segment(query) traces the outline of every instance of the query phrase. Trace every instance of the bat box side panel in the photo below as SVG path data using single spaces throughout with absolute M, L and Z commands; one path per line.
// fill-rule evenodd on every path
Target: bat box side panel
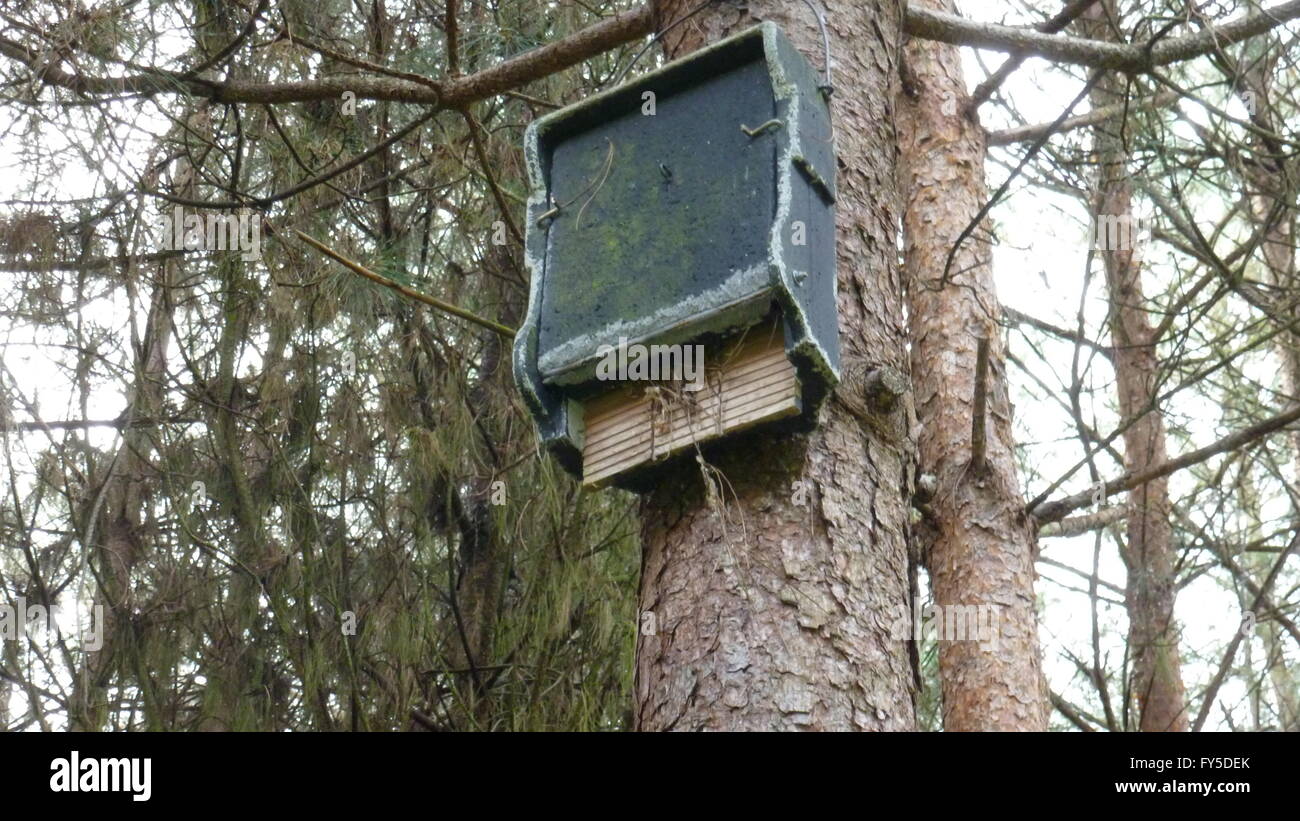
M 839 379 L 839 363 L 835 215 L 834 211 L 836 163 L 828 105 L 820 90 L 818 77 L 802 55 L 777 31 L 767 32 L 767 44 L 779 116 L 785 123 L 778 150 L 778 216 L 772 232 L 772 257 L 779 261 L 774 269 L 786 327 L 788 352 L 799 373 L 803 397 L 803 418 L 807 427 L 813 424 L 820 404 Z

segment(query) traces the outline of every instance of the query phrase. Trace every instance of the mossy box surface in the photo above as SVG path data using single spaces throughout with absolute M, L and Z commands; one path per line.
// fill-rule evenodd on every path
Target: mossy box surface
M 801 382 L 801 418 L 810 425 L 821 402 L 839 378 L 835 285 L 834 158 L 829 113 L 814 70 L 774 25 L 767 22 L 628 83 L 537 120 L 529 127 L 524 145 L 531 185 L 525 254 L 531 277 L 530 306 L 513 348 L 515 377 L 545 442 L 571 471 L 580 468 L 583 431 L 580 401 L 591 394 L 602 345 L 684 343 L 744 330 L 780 307 L 787 351 Z

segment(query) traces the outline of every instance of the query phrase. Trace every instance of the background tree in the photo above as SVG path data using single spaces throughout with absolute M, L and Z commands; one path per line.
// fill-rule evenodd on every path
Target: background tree
M 1129 179 L 1129 156 L 1123 132 L 1125 117 L 1093 126 L 1093 150 L 1097 168 L 1092 207 L 1097 252 L 1102 261 L 1111 309 L 1108 319 L 1116 378 L 1119 411 L 1125 422 L 1124 440 L 1125 470 L 1134 474 L 1167 461 L 1166 433 L 1158 395 L 1156 339 L 1143 284 L 1139 219 L 1133 207 L 1133 189 Z M 1138 728 L 1145 731 L 1181 731 L 1187 729 L 1187 712 L 1179 651 L 1179 634 L 1174 617 L 1176 586 L 1173 529 L 1167 478 L 1161 476 L 1129 492 L 1125 539 L 1117 545 L 1127 568 L 1126 605 L 1130 624 L 1128 642 L 1132 671 L 1127 701 L 1136 702 Z M 1099 40 L 1121 40 L 1124 36 L 1116 4 L 1105 0 L 1091 5 L 1081 18 L 1080 30 Z M 1090 99 L 1095 109 L 1123 102 L 1123 81 L 1107 75 L 1094 86 Z

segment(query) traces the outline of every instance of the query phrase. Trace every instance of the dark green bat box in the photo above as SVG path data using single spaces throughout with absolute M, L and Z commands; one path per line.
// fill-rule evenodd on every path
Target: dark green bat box
M 526 245 L 531 282 L 529 309 L 514 346 L 514 373 L 544 440 L 572 471 L 580 467 L 583 432 L 580 402 L 591 394 L 603 345 L 685 343 L 740 332 L 778 309 L 784 323 L 786 351 L 800 382 L 801 419 L 808 425 L 838 376 L 834 210 L 835 163 L 828 109 L 813 69 L 774 25 L 765 23 L 624 85 L 542 118 L 528 128 L 525 147 L 530 183 Z

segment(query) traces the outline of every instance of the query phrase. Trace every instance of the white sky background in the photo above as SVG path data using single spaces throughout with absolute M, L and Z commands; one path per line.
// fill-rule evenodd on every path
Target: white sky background
M 1075 327 L 1088 245 L 1088 215 L 1079 200 L 1041 190 L 1025 191 L 1022 179 L 992 213 L 998 238 L 993 257 L 1000 299 L 1007 306 L 1066 328 Z M 1086 588 L 1086 581 L 1053 567 L 1040 566 L 1041 635 L 1047 673 L 1052 689 L 1082 706 L 1092 707 L 1091 694 L 1063 650 L 1091 659 L 1091 628 L 1087 595 L 1067 590 L 1051 580 Z M 1219 651 L 1239 626 L 1240 610 L 1234 594 L 1203 576 L 1180 592 L 1176 614 L 1183 631 L 1184 676 L 1190 694 L 1196 696 L 1213 674 Z M 17 326 L 0 329 L 0 336 L 7 344 L 4 363 L 29 398 L 39 398 L 43 418 L 81 418 L 84 410 L 75 406 L 63 351 L 42 345 L 48 335 Z M 1042 476 L 1054 478 L 1081 457 L 1071 421 L 1059 405 L 1034 399 L 1026 390 L 1035 389 L 1017 368 L 1009 365 L 1018 441 L 1029 445 L 1030 463 L 1038 466 Z M 1038 59 L 1029 59 L 1001 88 L 1030 123 L 1053 120 L 1081 88 L 1080 82 Z M 1210 400 L 1184 390 L 1170 407 L 1191 422 L 1186 426 L 1199 447 L 1229 432 L 1220 422 L 1220 409 Z M 70 164 L 35 191 L 8 191 L 5 196 L 65 198 L 105 193 L 93 187 L 102 177 Z M 1042 540 L 1044 555 L 1089 573 L 1095 538 L 1090 534 L 1074 538 Z M 1102 358 L 1090 361 L 1092 386 L 1096 388 L 1098 428 L 1105 435 L 1117 424 L 1109 367 Z M 117 292 L 84 308 L 82 321 L 122 328 L 130 322 L 127 295 Z M 1103 650 L 1115 670 L 1124 651 L 1127 622 L 1121 607 L 1102 610 Z M 962 3 L 962 14 L 973 19 L 1021 24 L 1017 4 L 995 0 Z M 1090 337 L 1104 343 L 1105 290 L 1097 272 L 1085 301 Z M 124 398 L 117 382 L 96 392 L 84 415 L 90 418 L 114 418 L 123 410 Z M 1126 574 L 1109 536 L 1101 548 L 1100 578 L 1122 588 Z M 0 141 L 0 179 L 26 178 L 13 141 Z M 147 104 L 135 109 L 136 125 L 143 132 L 163 134 L 171 125 Z M 1159 292 L 1154 280 L 1170 274 L 1161 248 L 1151 253 L 1147 295 Z M 1044 345 L 1062 377 L 1068 378 L 1071 345 L 1049 342 Z M 19 472 L 31 469 L 23 453 L 45 443 L 8 434 Z M 1273 382 L 1276 364 L 1267 353 L 1256 357 L 1248 371 L 1267 386 Z M 1011 350 L 1051 384 L 1050 374 L 1038 366 L 1017 333 L 1011 333 Z M 973 88 L 986 74 L 972 50 L 963 51 L 968 88 Z M 116 434 L 109 428 L 89 430 L 90 444 L 106 450 L 115 446 Z M 996 107 L 987 103 L 980 112 L 990 131 L 1008 125 Z M 1220 693 L 1218 700 L 1236 704 L 1244 695 L 1240 682 L 1233 680 Z M 1015 164 L 1027 146 L 993 150 L 1004 163 Z M 1175 500 L 1191 486 L 1190 476 L 1175 474 L 1170 491 Z M 121 158 L 129 178 L 144 164 L 143 153 Z M 1005 169 L 992 162 L 987 167 L 991 191 L 1005 178 Z M 1086 488 L 1087 473 L 1083 471 L 1053 496 Z M 41 138 L 51 147 L 65 143 L 68 136 L 48 129 Z M 983 64 L 992 70 L 1006 58 L 1001 53 L 984 52 Z M 1206 728 L 1228 729 L 1217 707 Z M 1105 476 L 1120 472 L 1104 455 L 1098 458 Z M 1044 489 L 1041 478 L 1024 489 L 1029 497 Z M 1288 644 L 1290 662 L 1300 662 L 1300 654 Z M 1178 442 L 1170 441 L 1171 457 L 1184 449 Z M 1075 114 L 1087 112 L 1087 100 L 1076 106 Z M 140 138 L 123 128 L 120 139 Z M 1207 116 L 1184 104 L 1189 116 Z M 129 365 L 129 351 L 121 351 L 122 365 Z M 31 418 L 16 408 L 15 419 Z M 1208 654 L 1214 661 L 1192 661 Z

